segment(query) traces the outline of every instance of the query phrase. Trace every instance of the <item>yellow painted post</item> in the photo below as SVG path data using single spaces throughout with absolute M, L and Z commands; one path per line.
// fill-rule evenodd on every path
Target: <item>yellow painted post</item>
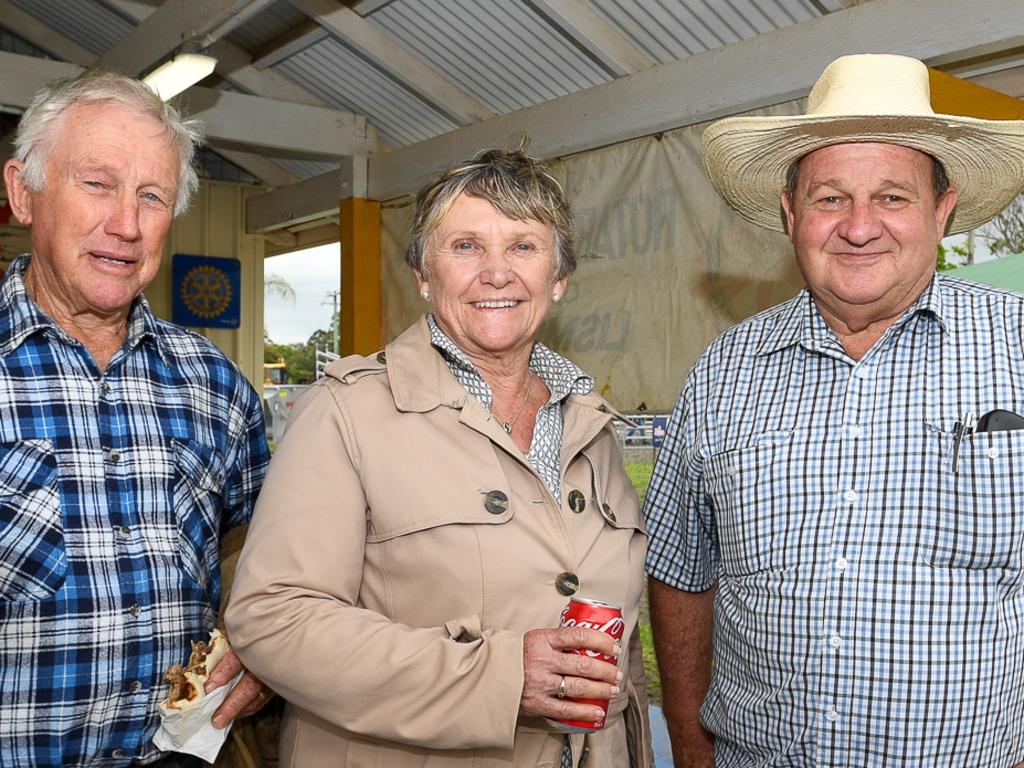
M 341 293 L 340 351 L 342 355 L 358 354 L 367 355 L 383 347 L 381 301 L 380 202 L 354 197 L 340 199 Z
M 932 109 L 939 113 L 950 114 L 987 119 L 1024 120 L 1024 101 L 994 90 L 931 68 L 929 70 Z

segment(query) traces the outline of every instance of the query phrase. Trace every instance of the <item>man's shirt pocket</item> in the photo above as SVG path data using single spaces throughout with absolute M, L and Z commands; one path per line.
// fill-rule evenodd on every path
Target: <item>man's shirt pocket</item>
M 62 587 L 66 577 L 67 563 L 58 484 L 57 462 L 51 445 L 47 440 L 28 440 L 12 443 L 0 443 L 0 601 L 34 601 L 50 597 Z

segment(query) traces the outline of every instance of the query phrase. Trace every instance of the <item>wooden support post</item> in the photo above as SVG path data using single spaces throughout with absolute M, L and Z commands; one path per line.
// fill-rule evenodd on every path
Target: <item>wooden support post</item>
M 383 345 L 381 302 L 380 202 L 351 197 L 340 200 L 341 285 L 340 351 L 342 355 L 358 354 L 367 355 L 379 350 Z

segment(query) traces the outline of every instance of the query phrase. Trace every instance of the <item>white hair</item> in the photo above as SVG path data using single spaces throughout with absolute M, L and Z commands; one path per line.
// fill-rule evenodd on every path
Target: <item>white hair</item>
M 71 107 L 86 104 L 117 105 L 129 108 L 160 123 L 167 130 L 168 137 L 178 150 L 179 164 L 174 212 L 175 217 L 185 212 L 200 182 L 194 164 L 195 150 L 202 140 L 202 126 L 199 120 L 184 120 L 173 106 L 164 102 L 143 82 L 114 73 L 101 71 L 89 71 L 78 77 L 54 81 L 37 93 L 19 123 L 14 143 L 14 157 L 24 165 L 20 176 L 31 192 L 41 192 L 46 182 L 46 162 L 52 150 L 52 139 L 60 118 Z

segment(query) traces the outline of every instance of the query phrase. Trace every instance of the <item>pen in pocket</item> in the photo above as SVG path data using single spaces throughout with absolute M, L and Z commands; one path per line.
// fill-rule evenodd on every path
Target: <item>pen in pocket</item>
M 952 451 L 952 471 L 954 474 L 958 473 L 959 456 L 963 439 L 973 433 L 974 429 L 975 418 L 973 413 L 968 411 L 955 423 L 954 428 Z

